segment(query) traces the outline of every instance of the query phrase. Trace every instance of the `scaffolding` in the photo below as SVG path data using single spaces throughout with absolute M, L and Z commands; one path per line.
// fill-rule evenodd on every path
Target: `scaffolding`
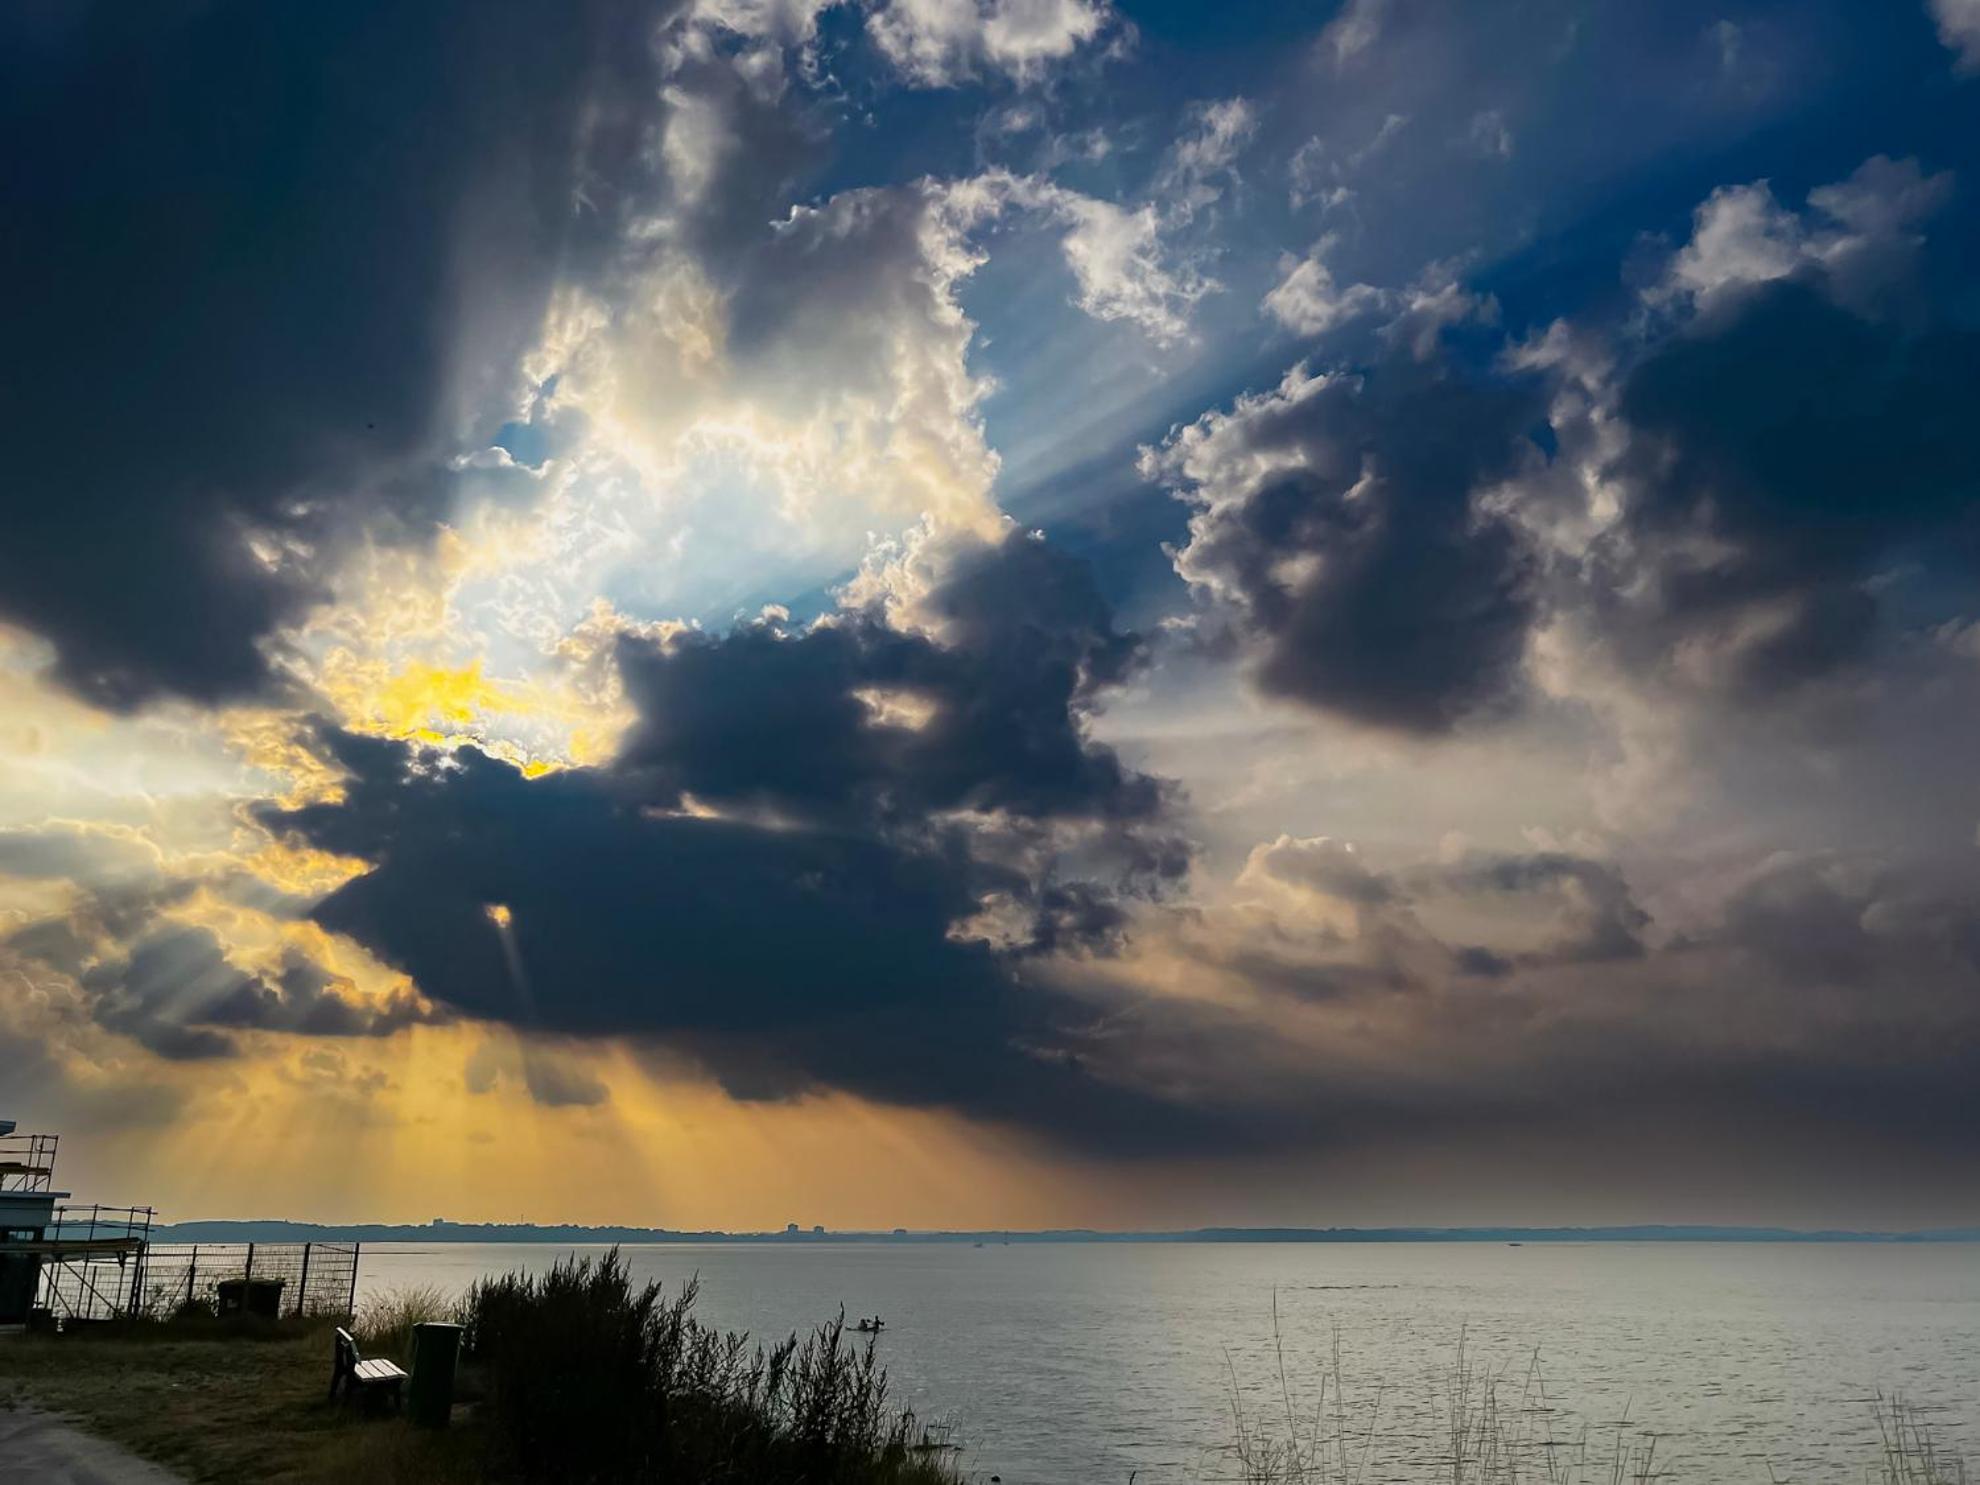
M 9 1248 L 39 1262 L 39 1304 L 64 1323 L 123 1319 L 134 1315 L 142 1288 L 153 1210 L 148 1207 L 110 1207 L 99 1205 L 54 1206 L 51 1222 L 38 1238 L 10 1243 Z
M 108 1321 L 189 1317 L 351 1317 L 355 1306 L 359 1245 L 352 1243 L 158 1243 L 151 1240 L 156 1215 L 151 1207 L 63 1204 L 70 1193 L 53 1189 L 58 1135 L 16 1133 L 14 1122 L 0 1118 L 0 1326 L 51 1323 L 62 1327 Z
M 52 1134 L 20 1134 L 11 1132 L 12 1125 L 7 1125 L 8 1132 L 0 1135 L 0 1192 L 36 1193 L 49 1191 L 51 1185 L 59 1136 Z

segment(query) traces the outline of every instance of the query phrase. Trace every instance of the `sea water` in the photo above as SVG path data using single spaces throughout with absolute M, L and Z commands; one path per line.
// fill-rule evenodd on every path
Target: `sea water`
M 1588 1441 L 1590 1456 L 1654 1442 L 1659 1479 L 1700 1484 L 1863 1482 L 1878 1459 L 1877 1399 L 1900 1395 L 1915 1407 L 1939 1443 L 1980 1461 L 1980 1248 L 1973 1245 L 1528 1243 L 1126 1244 L 862 1244 L 825 1241 L 660 1245 L 624 1249 L 633 1276 L 674 1284 L 698 1276 L 702 1319 L 770 1340 L 844 1314 L 886 1318 L 878 1346 L 896 1401 L 954 1428 L 972 1477 L 1028 1485 L 1174 1485 L 1237 1478 L 1229 1448 L 1238 1425 L 1284 1432 L 1288 1409 L 1301 1432 L 1346 1430 L 1349 1468 L 1367 1482 L 1448 1479 L 1460 1355 L 1477 1388 L 1489 1376 L 1527 1443 Z M 362 1292 L 428 1283 L 459 1291 L 484 1273 L 542 1269 L 571 1249 L 552 1245 L 403 1244 L 364 1250 Z

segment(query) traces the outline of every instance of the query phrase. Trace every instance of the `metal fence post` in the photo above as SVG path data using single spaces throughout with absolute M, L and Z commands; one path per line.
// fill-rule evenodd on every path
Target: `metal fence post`
M 351 1320 L 355 1320 L 355 1293 L 357 1287 L 360 1245 L 354 1242 L 351 1247 L 351 1270 L 347 1314 Z
M 130 1278 L 127 1314 L 133 1319 L 142 1315 L 142 1293 L 145 1275 L 145 1264 L 147 1237 L 132 1256 L 132 1272 Z M 136 1228 L 135 1217 L 131 1227 Z
M 304 1242 L 296 1305 L 295 1316 L 299 1319 L 304 1316 L 312 1243 Z

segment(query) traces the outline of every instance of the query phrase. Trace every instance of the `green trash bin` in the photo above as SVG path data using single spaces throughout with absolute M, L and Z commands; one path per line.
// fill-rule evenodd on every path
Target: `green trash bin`
M 462 1327 L 453 1323 L 427 1322 L 415 1325 L 406 1406 L 408 1418 L 417 1426 L 439 1428 L 448 1425 L 460 1348 Z

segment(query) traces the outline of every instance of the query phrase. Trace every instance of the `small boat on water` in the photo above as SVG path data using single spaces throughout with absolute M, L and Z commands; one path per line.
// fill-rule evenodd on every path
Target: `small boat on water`
M 855 1328 L 858 1333 L 879 1334 L 885 1327 L 885 1322 L 880 1317 L 876 1316 L 869 1319 L 863 1318 L 858 1321 Z

